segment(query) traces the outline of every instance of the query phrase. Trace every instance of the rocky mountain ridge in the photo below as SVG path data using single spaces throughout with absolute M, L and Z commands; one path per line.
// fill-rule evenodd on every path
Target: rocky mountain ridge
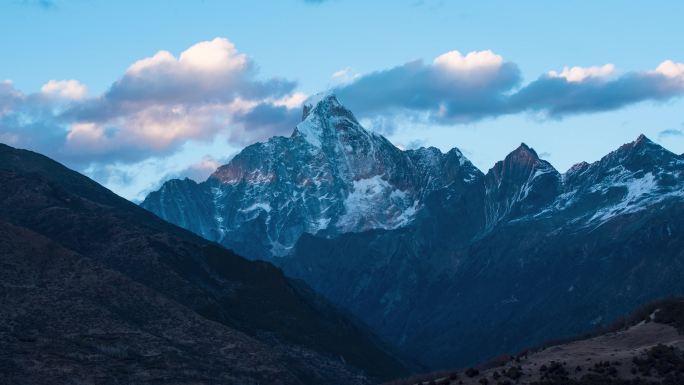
M 218 168 L 205 182 L 197 183 L 189 179 L 168 181 L 144 200 L 141 205 L 165 219 L 255 259 L 269 259 L 288 255 L 300 236 L 305 233 L 328 237 L 346 233 L 380 229 L 389 230 L 403 227 L 411 223 L 425 206 L 431 195 L 443 190 L 483 189 L 482 232 L 486 232 L 500 223 L 529 216 L 573 213 L 575 222 L 598 223 L 613 216 L 641 209 L 662 199 L 679 196 L 684 180 L 681 172 L 684 159 L 655 144 L 643 135 L 593 164 L 579 163 L 562 174 L 524 143 L 483 175 L 456 147 L 445 154 L 435 148 L 402 151 L 381 136 L 364 129 L 351 112 L 342 106 L 333 93 L 317 97 L 305 105 L 302 122 L 296 126 L 290 138 L 275 137 L 266 142 L 248 146 L 227 164 Z

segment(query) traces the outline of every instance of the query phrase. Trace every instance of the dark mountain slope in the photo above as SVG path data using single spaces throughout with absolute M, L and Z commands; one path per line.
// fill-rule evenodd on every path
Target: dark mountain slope
M 39 234 L 107 269 L 113 270 L 163 296 L 226 328 L 238 330 L 266 344 L 273 350 L 288 357 L 288 368 L 300 383 L 344 383 L 354 376 L 354 370 L 339 363 L 344 362 L 366 371 L 370 377 L 388 378 L 402 371 L 402 366 L 376 343 L 371 336 L 319 298 L 291 283 L 278 269 L 267 263 L 248 261 L 222 248 L 161 220 L 152 214 L 119 197 L 90 180 L 40 155 L 2 145 L 0 151 L 0 219 Z M 363 376 L 353 381 L 364 383 Z
M 0 252 L 2 256 L 0 309 L 0 382 L 4 384 L 87 383 L 153 383 L 176 384 L 221 382 L 226 383 L 305 383 L 306 367 L 287 368 L 289 357 L 240 332 L 208 320 L 174 301 L 168 299 L 156 292 L 61 246 L 29 230 L 0 222 Z M 328 375 L 345 371 L 339 363 Z

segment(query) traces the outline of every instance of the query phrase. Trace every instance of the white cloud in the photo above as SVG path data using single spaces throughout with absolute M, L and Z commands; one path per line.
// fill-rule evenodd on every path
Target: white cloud
M 87 87 L 83 84 L 76 80 L 51 80 L 41 87 L 41 93 L 49 97 L 53 97 L 71 100 L 80 100 L 87 96 Z
M 2 80 L 0 83 L 0 117 L 12 111 L 16 104 L 18 104 L 25 96 L 21 92 L 14 88 L 13 82 L 10 80 Z
M 150 57 L 139 60 L 128 67 L 127 74 L 135 76 L 141 76 L 148 72 L 157 70 L 175 73 L 202 73 L 216 75 L 243 71 L 249 66 L 249 58 L 244 54 L 238 52 L 234 44 L 227 39 L 218 37 L 210 41 L 203 41 L 195 44 L 181 53 L 178 59 L 168 51 L 162 50 Z
M 305 100 L 308 98 L 308 95 L 300 92 L 296 92 L 281 98 L 273 101 L 274 106 L 283 106 L 289 109 L 300 108 Z
M 196 181 L 202 181 L 219 166 L 226 163 L 235 153 L 238 149 L 230 145 L 225 136 L 219 135 L 209 143 L 202 143 L 194 141 L 185 142 L 178 151 L 170 155 L 161 157 L 150 157 L 136 162 L 121 162 L 93 163 L 83 170 L 85 174 L 126 198 L 139 202 L 151 191 L 158 189 L 161 184 L 168 179 L 188 177 Z
M 346 84 L 352 82 L 357 79 L 362 75 L 349 67 L 346 67 L 335 72 L 331 75 L 331 79 L 334 84 L 339 85 Z
M 157 68 L 161 66 L 168 65 L 172 65 L 177 62 L 176 58 L 168 51 L 159 51 L 151 57 L 141 59 L 133 63 L 127 70 L 127 74 L 136 75 L 142 74 L 145 70 Z
M 92 122 L 81 122 L 72 124 L 66 138 L 65 149 L 81 158 L 98 158 L 93 155 L 109 154 L 111 158 L 124 160 L 142 156 L 158 156 L 173 152 L 187 140 L 210 141 L 219 133 L 238 129 L 233 115 L 253 109 L 256 103 L 245 103 L 238 100 L 231 104 L 171 105 L 152 105 L 120 117 L 116 117 L 100 123 Z M 249 136 L 249 130 L 240 130 L 243 135 Z
M 503 57 L 489 50 L 470 52 L 464 56 L 458 50 L 453 50 L 439 56 L 434 59 L 433 64 L 448 71 L 460 73 L 466 73 L 478 71 L 486 71 L 497 70 L 504 62 Z
M 468 122 L 491 116 L 505 109 L 503 103 L 502 93 L 507 92 L 520 83 L 522 77 L 516 64 L 504 61 L 503 57 L 489 50 L 471 52 L 464 55 L 454 50 L 438 56 L 430 63 L 416 60 L 388 69 L 365 74 L 349 83 L 338 86 L 336 92 L 342 102 L 350 106 L 361 117 L 379 114 L 387 114 L 395 116 L 405 113 L 426 115 L 431 120 L 449 124 Z
M 180 54 L 179 63 L 186 66 L 207 71 L 236 71 L 243 70 L 248 64 L 247 55 L 238 53 L 233 43 L 224 38 L 216 38 L 211 41 L 205 41 L 195 44 Z
M 242 144 L 251 142 L 292 129 L 292 120 L 271 121 L 267 117 L 259 119 L 249 113 L 256 110 L 297 108 L 304 98 L 304 94 L 293 92 L 296 83 L 281 79 L 257 79 L 255 67 L 247 55 L 240 53 L 228 39 L 217 38 L 195 44 L 184 51 L 177 58 L 168 51 L 160 51 L 152 56 L 137 61 L 130 66 L 122 77 L 103 96 L 86 100 L 66 112 L 71 124 L 66 142 L 68 152 L 79 158 L 89 154 L 109 155 L 112 159 L 129 160 L 172 153 L 186 140 L 208 141 L 220 133 L 226 133 L 230 139 Z M 80 83 L 50 83 L 44 87 L 44 92 L 59 92 L 74 91 Z M 76 154 L 75 143 L 84 149 Z M 271 111 L 271 117 L 275 119 L 280 117 Z
M 99 126 L 93 123 L 76 123 L 71 125 L 71 127 L 67 135 L 67 142 L 76 142 L 80 145 L 92 145 L 101 140 L 104 134 L 104 130 Z
M 205 156 L 204 158 L 197 162 L 187 167 L 187 169 L 181 171 L 178 176 L 182 178 L 187 177 L 196 181 L 201 182 L 207 179 L 216 169 L 222 165 L 222 162 L 214 158 L 209 156 Z
M 678 63 L 671 60 L 666 60 L 659 64 L 655 71 L 660 74 L 661 74 L 669 78 L 679 79 L 684 86 L 684 63 Z
M 615 66 L 612 64 L 606 64 L 602 66 L 581 67 L 579 66 L 569 67 L 565 66 L 561 72 L 553 71 L 548 71 L 548 76 L 554 78 L 565 78 L 566 81 L 571 82 L 582 82 L 588 79 L 606 78 L 615 72 Z

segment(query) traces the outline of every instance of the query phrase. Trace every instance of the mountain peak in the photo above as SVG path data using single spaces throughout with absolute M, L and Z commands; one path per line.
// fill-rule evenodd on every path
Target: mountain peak
M 649 152 L 652 150 L 657 150 L 668 151 L 662 147 L 651 140 L 643 134 L 640 134 L 637 139 L 631 142 L 627 143 L 623 145 L 618 149 L 618 153 L 622 153 L 622 154 L 635 152 L 639 152 L 645 151 Z
M 320 147 L 325 138 L 337 137 L 338 133 L 335 131 L 342 130 L 356 132 L 364 136 L 370 135 L 358 122 L 351 111 L 341 104 L 334 93 L 330 92 L 324 92 L 312 96 L 304 102 L 303 119 L 295 128 L 292 137 L 301 137 L 315 147 Z
M 521 145 L 506 156 L 503 160 L 496 163 L 486 175 L 499 183 L 501 180 L 507 178 L 512 178 L 521 183 L 528 180 L 531 175 L 536 175 L 537 171 L 542 170 L 556 174 L 558 173 L 549 162 L 540 159 L 536 151 L 524 143 L 521 143 Z
M 314 109 L 320 105 L 335 106 L 342 106 L 338 99 L 333 91 L 325 91 L 313 95 L 309 97 L 305 100 L 303 104 L 303 108 L 302 121 L 304 121 Z
M 535 150 L 523 142 L 520 146 L 510 153 L 509 156 L 510 157 L 518 159 L 523 159 L 535 161 L 540 159 L 538 155 Z
M 654 143 L 642 133 L 642 134 L 639 135 L 635 141 L 635 143 Z
M 661 147 L 643 134 L 640 134 L 637 138 L 637 139 L 630 143 L 629 144 L 631 148 L 635 149 L 653 147 Z

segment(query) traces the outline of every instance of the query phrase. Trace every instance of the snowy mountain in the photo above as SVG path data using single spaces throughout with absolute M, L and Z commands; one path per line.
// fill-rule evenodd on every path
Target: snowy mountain
M 480 173 L 457 149 L 445 155 L 435 148 L 406 151 L 400 150 L 383 137 L 364 129 L 349 110 L 342 106 L 333 94 L 323 94 L 305 103 L 302 122 L 297 125 L 290 137 L 275 137 L 264 143 L 257 143 L 246 148 L 227 164 L 219 168 L 204 182 L 198 184 L 190 180 L 171 180 L 146 198 L 142 206 L 170 221 L 253 258 L 266 258 L 286 255 L 303 233 L 330 235 L 376 229 L 395 229 L 410 223 L 421 208 L 426 196 L 458 179 L 477 178 Z
M 277 137 L 247 147 L 227 164 L 217 169 L 206 181 L 198 184 L 190 179 L 169 181 L 145 199 L 142 206 L 165 219 L 253 258 L 262 259 L 287 255 L 303 233 L 331 237 L 341 234 L 379 229 L 392 230 L 411 224 L 434 194 L 448 190 L 457 195 L 467 190 L 482 189 L 483 197 L 477 199 L 482 218 L 471 218 L 471 227 L 483 221 L 484 227 L 478 231 L 488 231 L 503 222 L 541 216 L 560 216 L 574 223 L 598 224 L 616 215 L 637 211 L 662 200 L 682 197 L 684 158 L 671 153 L 642 136 L 593 164 L 579 163 L 563 175 L 538 156 L 534 150 L 523 144 L 483 175 L 457 148 L 443 155 L 436 147 L 402 151 L 383 137 L 363 128 L 351 112 L 342 105 L 333 94 L 320 94 L 305 103 L 302 122 L 297 125 L 290 137 Z
M 510 352 L 551 339 L 586 332 L 649 300 L 664 296 L 684 293 L 684 156 L 674 154 L 642 136 L 591 164 L 581 162 L 562 174 L 524 143 L 483 175 L 456 148 L 444 154 L 434 147 L 402 151 L 381 136 L 365 130 L 333 95 L 320 95 L 305 105 L 303 119 L 290 137 L 278 137 L 248 147 L 204 182 L 171 180 L 141 204 L 163 218 L 253 258 L 271 259 L 294 278 L 301 278 L 321 294 L 367 323 L 376 333 L 408 355 L 435 369 L 473 364 L 506 350 Z
M 615 216 L 633 213 L 670 199 L 682 199 L 684 195 L 684 157 L 674 154 L 641 135 L 636 141 L 626 144 L 594 164 L 581 163 L 572 167 L 564 176 L 565 181 L 563 194 L 559 196 L 551 207 L 552 211 L 571 212 L 586 223 L 599 224 Z

